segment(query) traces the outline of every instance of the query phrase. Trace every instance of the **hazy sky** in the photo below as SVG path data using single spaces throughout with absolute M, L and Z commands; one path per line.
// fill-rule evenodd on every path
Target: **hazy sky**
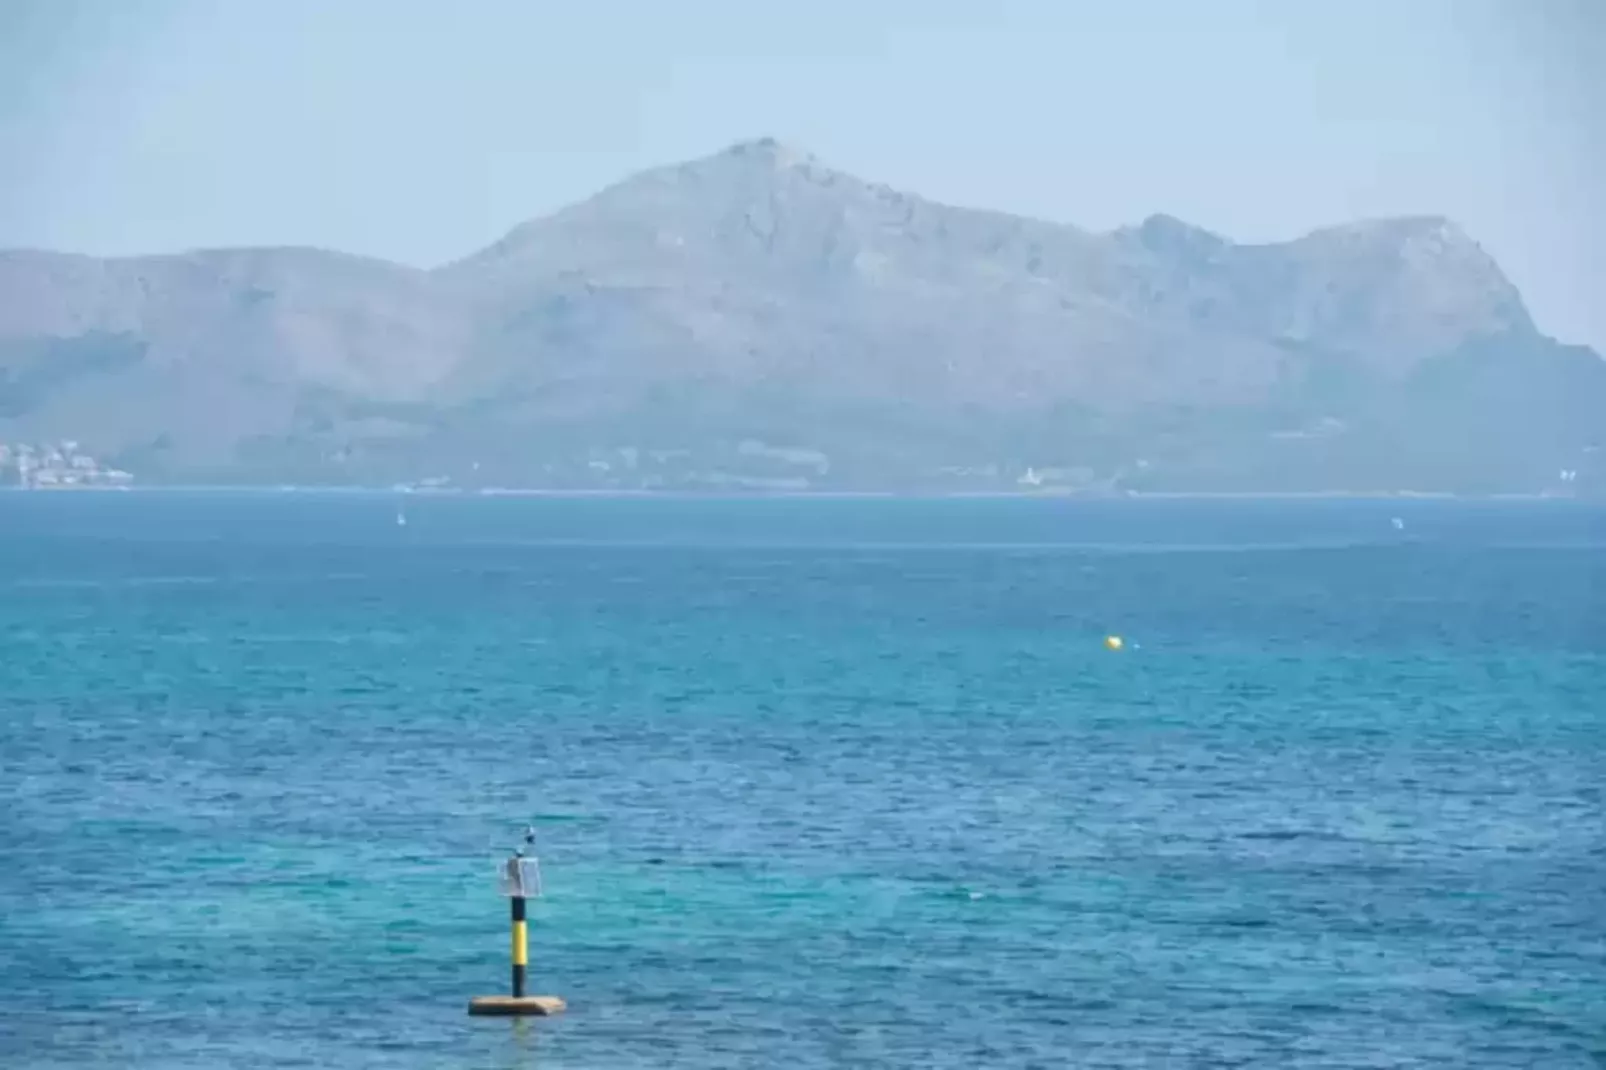
M 772 134 L 841 169 L 948 202 L 1005 209 L 1106 229 L 1162 210 L 1243 240 L 1272 240 L 1355 217 L 1428 212 L 1455 217 L 1501 261 L 1548 332 L 1606 347 L 1606 0 L 1040 0 L 725 0 L 437 0 L 0 0 L 0 243 L 119 255 L 231 244 L 314 244 L 429 265 L 464 255 L 518 222 L 582 197 L 634 170 L 712 152 L 735 140 Z

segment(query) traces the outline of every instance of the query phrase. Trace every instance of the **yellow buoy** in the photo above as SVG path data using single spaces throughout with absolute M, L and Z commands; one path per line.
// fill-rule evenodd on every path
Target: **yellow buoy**
M 1124 640 L 1119 635 L 1110 635 L 1105 638 L 1104 643 L 1105 647 L 1111 651 L 1119 651 L 1123 649 L 1124 645 Z

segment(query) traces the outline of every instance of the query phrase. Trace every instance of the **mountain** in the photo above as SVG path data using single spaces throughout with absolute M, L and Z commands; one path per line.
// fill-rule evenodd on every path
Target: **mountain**
M 1597 447 L 1606 436 L 1606 361 L 1543 336 L 1495 262 L 1451 221 L 1431 217 L 1352 222 L 1281 244 L 1243 245 L 1161 214 L 1109 234 L 994 212 L 945 206 L 846 175 L 768 139 L 628 178 L 584 202 L 521 226 L 474 256 L 428 271 L 309 248 L 238 249 L 108 260 L 35 251 L 0 252 L 0 443 L 67 440 L 148 482 L 440 483 L 465 486 L 1326 491 L 1582 492 L 1606 487 Z

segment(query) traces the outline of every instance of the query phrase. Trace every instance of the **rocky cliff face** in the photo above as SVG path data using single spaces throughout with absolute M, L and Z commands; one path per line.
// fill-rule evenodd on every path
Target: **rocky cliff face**
M 30 251 L 0 254 L 0 441 L 74 437 L 145 479 L 368 481 L 424 478 L 553 486 L 764 485 L 918 488 L 1031 485 L 1197 489 L 1546 489 L 1563 469 L 1592 469 L 1606 398 L 1606 363 L 1543 337 L 1496 264 L 1450 221 L 1428 217 L 1352 223 L 1277 245 L 1240 245 L 1164 215 L 1106 234 L 1016 216 L 944 206 L 845 175 L 769 140 L 629 178 L 585 202 L 519 227 L 483 252 L 430 272 L 311 249 L 230 250 L 110 261 Z

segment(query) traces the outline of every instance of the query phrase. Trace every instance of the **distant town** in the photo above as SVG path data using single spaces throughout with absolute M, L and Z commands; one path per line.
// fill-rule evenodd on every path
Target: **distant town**
M 35 444 L 0 442 L 0 484 L 27 489 L 61 489 L 118 487 L 131 485 L 134 477 L 131 473 L 105 464 L 82 449 L 77 441 L 65 440 L 60 442 Z
M 484 470 L 477 460 L 450 474 L 414 475 L 395 469 L 343 470 L 339 463 L 320 470 L 280 471 L 270 467 L 241 473 L 236 480 L 192 482 L 159 469 L 146 473 L 139 487 L 199 490 L 389 490 L 402 493 L 557 494 L 725 493 L 778 494 L 889 493 L 1111 497 L 1150 496 L 1261 497 L 1460 497 L 1571 498 L 1592 496 L 1588 472 L 1572 466 L 1560 468 L 1551 482 L 1509 490 L 1463 491 L 1431 486 L 1414 488 L 1383 482 L 1351 488 L 1215 487 L 1149 480 L 1160 467 L 1143 458 L 1098 469 L 1088 465 L 1030 465 L 1018 460 L 942 466 L 905 474 L 894 486 L 884 487 L 865 479 L 832 479 L 842 468 L 820 449 L 776 446 L 751 438 L 717 449 L 650 449 L 635 447 L 590 447 L 566 457 L 528 461 L 521 469 Z M 137 482 L 134 474 L 90 453 L 75 439 L 30 443 L 0 441 L 0 490 L 128 490 Z M 1587 464 L 1601 447 L 1589 445 L 1579 458 Z

